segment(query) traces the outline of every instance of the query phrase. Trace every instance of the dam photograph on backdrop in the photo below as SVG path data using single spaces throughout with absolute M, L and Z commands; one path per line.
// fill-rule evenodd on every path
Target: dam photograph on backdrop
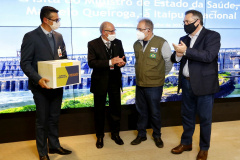
M 135 57 L 133 49 L 133 44 L 137 40 L 136 33 L 136 28 L 139 20 L 144 17 L 151 19 L 154 24 L 154 28 L 153 33 L 166 39 L 172 48 L 173 51 L 172 43 L 178 44 L 179 38 L 186 34 L 183 29 L 183 22 L 185 10 L 193 9 L 198 10 L 203 13 L 204 19 L 204 26 L 209 29 L 219 32 L 221 36 L 221 48 L 218 55 L 218 69 L 219 75 L 220 91 L 214 95 L 217 98 L 229 98 L 240 97 L 240 11 L 240 2 L 237 0 L 220 1 L 216 0 L 114 0 L 10 0 L 1 0 L 0 15 L 8 13 L 7 16 L 1 16 L 0 23 L 0 114 L 22 112 L 35 111 L 35 106 L 32 93 L 28 88 L 28 79 L 21 69 L 20 66 L 21 45 L 24 34 L 37 28 L 41 23 L 39 16 L 40 10 L 43 6 L 52 6 L 58 9 L 61 20 L 61 26 L 57 31 L 63 35 L 69 60 L 76 60 L 80 61 L 81 67 L 81 83 L 64 87 L 64 92 L 62 105 L 62 109 L 90 107 L 93 107 L 93 96 L 90 90 L 91 77 L 92 69 L 88 67 L 87 58 L 87 42 L 100 36 L 99 27 L 103 21 L 108 21 L 114 24 L 116 29 L 116 37 L 122 41 L 127 61 L 125 67 L 121 67 L 123 89 L 121 101 L 122 105 L 135 104 Z M 166 76 L 162 98 L 161 102 L 177 101 L 181 101 L 181 93 L 177 93 L 178 76 L 179 64 L 174 64 L 170 73 Z M 9 6 L 13 7 L 9 12 Z

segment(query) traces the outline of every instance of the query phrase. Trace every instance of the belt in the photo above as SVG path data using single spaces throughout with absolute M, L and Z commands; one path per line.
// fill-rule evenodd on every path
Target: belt
M 185 77 L 185 76 L 183 77 L 187 80 L 190 80 L 190 77 Z

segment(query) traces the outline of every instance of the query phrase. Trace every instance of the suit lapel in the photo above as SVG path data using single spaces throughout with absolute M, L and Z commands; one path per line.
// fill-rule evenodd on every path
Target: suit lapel
M 43 43 L 49 51 L 49 55 L 50 53 L 53 58 L 54 58 L 51 48 L 51 47 L 45 34 L 42 30 L 40 26 L 38 29 L 38 34 L 42 40 Z
M 100 53 L 104 53 L 101 55 L 104 56 L 104 59 L 108 59 L 106 48 L 106 47 L 101 37 L 101 35 L 97 40 L 98 46 L 99 44 Z
M 114 55 L 118 52 L 116 51 L 117 49 L 117 45 L 115 41 L 116 40 L 112 41 L 111 47 L 113 51 L 113 55 L 111 56 L 116 57 L 118 55 Z
M 197 46 L 199 42 L 202 42 L 202 38 L 203 38 L 206 32 L 206 30 L 204 26 L 201 31 L 194 44 L 192 48 L 195 48 L 196 44 Z
M 190 42 L 191 40 L 189 36 L 187 35 L 181 39 L 185 44 L 188 48 L 190 46 Z M 188 59 L 184 56 L 183 56 L 181 64 L 182 62 L 184 66 L 185 64 L 187 60 Z
M 54 43 L 55 43 L 54 54 L 54 59 L 60 59 L 58 55 L 57 49 L 59 49 L 59 46 L 57 46 L 59 43 L 59 36 L 57 35 L 55 31 L 53 31 Z
M 189 36 L 187 34 L 182 40 L 188 48 L 190 46 L 190 42 L 191 40 Z

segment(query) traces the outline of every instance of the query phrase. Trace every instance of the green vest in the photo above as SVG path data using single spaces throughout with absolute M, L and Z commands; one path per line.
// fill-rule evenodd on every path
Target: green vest
M 153 37 L 148 43 L 146 47 L 144 53 L 142 44 L 138 41 L 135 42 L 133 48 L 134 46 L 135 57 L 136 61 L 135 63 L 136 83 L 138 86 L 145 87 L 155 87 L 162 86 L 164 85 L 165 77 L 165 62 L 162 56 L 162 51 L 161 53 L 162 47 L 163 45 L 166 40 L 162 38 L 157 36 L 153 36 Z

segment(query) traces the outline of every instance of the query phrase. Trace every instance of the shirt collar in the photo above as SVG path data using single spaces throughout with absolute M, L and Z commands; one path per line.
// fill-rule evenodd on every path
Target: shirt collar
M 154 34 L 152 34 L 152 36 L 148 41 L 148 42 L 151 41 L 151 40 L 154 36 Z M 142 45 L 143 45 L 143 40 L 138 40 Z
M 101 37 L 105 45 L 107 42 L 110 42 L 111 45 L 111 41 L 107 41 L 104 39 L 103 39 L 102 35 Z
M 151 38 L 148 40 L 146 41 L 151 41 L 151 40 L 154 36 L 154 34 L 152 34 Z M 143 43 L 143 40 L 137 40 L 141 43 Z
M 198 37 L 203 28 L 202 26 L 199 31 L 193 36 L 190 35 L 192 34 L 187 35 L 191 38 L 195 37 L 194 36 Z
M 53 32 L 52 30 L 49 32 L 42 27 L 42 25 L 40 25 L 40 26 L 42 30 L 46 35 Z
M 154 36 L 154 34 L 152 34 L 151 38 L 147 41 L 151 41 L 151 40 Z
M 147 43 L 143 49 L 143 52 L 145 52 L 145 50 L 147 47 L 149 43 L 155 35 L 153 33 L 150 39 L 149 39 Z M 138 40 L 142 46 L 143 46 L 143 40 Z

